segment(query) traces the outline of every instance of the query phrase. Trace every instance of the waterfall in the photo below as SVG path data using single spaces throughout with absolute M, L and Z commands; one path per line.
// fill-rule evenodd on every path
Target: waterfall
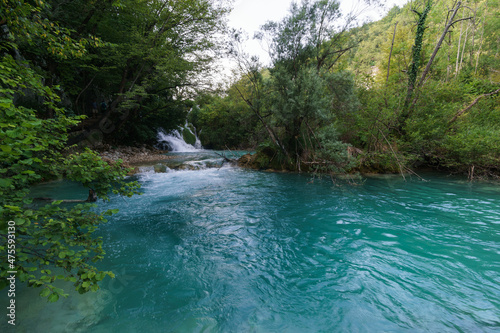
M 169 151 L 174 152 L 195 152 L 203 149 L 202 145 L 200 140 L 196 134 L 196 129 L 193 134 L 193 132 L 186 122 L 185 127 L 178 130 L 174 130 L 168 133 L 160 129 L 158 133 L 158 139 L 159 145 L 163 148 L 168 148 Z M 193 137 L 194 141 L 194 145 L 186 142 L 182 134 L 185 130 L 189 136 Z

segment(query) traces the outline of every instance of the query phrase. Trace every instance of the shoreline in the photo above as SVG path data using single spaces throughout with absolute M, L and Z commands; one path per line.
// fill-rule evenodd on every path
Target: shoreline
M 121 159 L 124 167 L 134 169 L 128 174 L 134 174 L 139 171 L 139 167 L 145 164 L 157 162 L 171 159 L 174 157 L 165 155 L 170 151 L 160 150 L 156 148 L 144 145 L 141 147 L 118 146 L 104 145 L 99 147 L 93 148 L 103 160 L 109 163 L 113 163 Z
M 127 175 L 133 175 L 139 172 L 139 167 L 150 165 L 167 160 L 175 158 L 175 156 L 167 156 L 168 150 L 161 150 L 151 146 L 144 145 L 140 147 L 118 146 L 113 146 L 105 144 L 98 147 L 93 148 L 103 160 L 109 163 L 114 163 L 120 159 L 123 161 L 123 167 L 132 169 Z M 456 170 L 440 170 L 427 166 L 423 166 L 403 173 L 411 178 L 413 176 L 423 179 L 418 173 L 434 172 L 441 173 L 451 176 L 455 176 L 464 177 L 470 181 L 475 180 L 484 180 L 482 181 L 494 180 L 499 181 L 499 175 L 493 174 L 484 175 L 478 172 L 477 175 L 465 174 Z M 388 172 L 372 171 L 353 169 L 354 172 L 335 175 L 340 178 L 348 178 L 371 177 L 390 176 L 397 175 L 402 176 L 400 172 Z M 267 172 L 288 173 L 293 173 L 294 171 L 280 169 L 266 168 L 257 168 L 250 163 L 252 158 L 247 154 L 234 161 L 239 167 Z

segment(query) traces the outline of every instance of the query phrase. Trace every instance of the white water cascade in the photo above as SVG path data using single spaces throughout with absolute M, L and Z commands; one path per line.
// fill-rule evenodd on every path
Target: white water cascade
M 166 148 L 165 146 L 168 146 L 168 150 L 172 152 L 195 152 L 203 149 L 201 142 L 198 137 L 187 125 L 181 130 L 174 130 L 167 134 L 162 129 L 158 133 L 158 140 L 159 144 Z M 181 132 L 185 130 L 189 131 L 197 139 L 194 145 L 186 143 L 181 133 Z

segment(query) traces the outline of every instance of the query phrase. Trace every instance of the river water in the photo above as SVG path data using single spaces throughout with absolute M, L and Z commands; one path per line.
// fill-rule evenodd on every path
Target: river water
M 229 166 L 194 171 L 144 172 L 138 176 L 144 195 L 123 199 L 115 196 L 109 204 L 99 204 L 100 208 L 119 208 L 120 212 L 98 231 L 108 255 L 98 267 L 115 271 L 116 279 L 103 281 L 101 292 L 72 296 L 49 305 L 35 297 L 37 292 L 24 289 L 18 297 L 17 329 L 22 332 L 409 332 L 500 332 L 500 185 L 485 183 L 469 183 L 462 179 L 430 174 L 425 176 L 427 183 L 415 178 L 405 181 L 398 176 L 367 177 L 359 186 L 323 179 L 314 179 L 309 175 L 256 172 Z M 62 195 L 74 195 L 76 188 L 72 184 L 61 182 L 47 185 L 43 190 Z

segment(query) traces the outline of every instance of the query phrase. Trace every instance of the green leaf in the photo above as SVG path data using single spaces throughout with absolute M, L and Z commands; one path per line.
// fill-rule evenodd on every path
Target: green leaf
M 51 291 L 48 287 L 44 288 L 39 294 L 41 297 L 45 297 L 50 296 L 48 295 L 52 292 Z
M 98 281 L 102 281 L 104 279 L 105 275 L 105 273 L 103 272 L 101 272 L 96 275 L 96 280 Z
M 52 302 L 51 303 L 55 302 L 59 299 L 59 295 L 55 293 L 52 293 L 48 298 L 48 302 Z
M 14 221 L 15 221 L 17 226 L 21 226 L 21 225 L 25 224 L 26 220 L 27 219 L 21 218 L 15 218 Z
M 11 186 L 13 181 L 11 180 L 13 179 L 7 178 L 0 178 L 0 187 L 9 187 Z
M 5 205 L 4 206 L 4 207 L 13 211 L 21 211 L 21 208 L 17 206 Z
M 0 149 L 4 152 L 9 153 L 12 151 L 12 147 L 10 146 L 4 145 L 0 145 Z

